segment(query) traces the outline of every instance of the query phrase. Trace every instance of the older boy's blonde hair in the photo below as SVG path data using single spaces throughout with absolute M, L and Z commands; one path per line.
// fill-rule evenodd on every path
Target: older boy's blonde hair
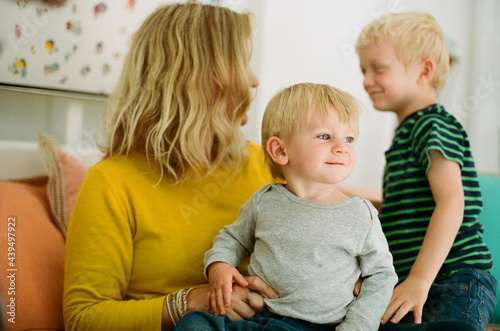
M 431 14 L 414 12 L 401 13 L 384 15 L 374 20 L 366 26 L 361 32 L 356 43 L 356 52 L 372 44 L 377 45 L 388 40 L 394 47 L 399 60 L 407 67 L 418 63 L 428 57 L 436 62 L 436 69 L 433 77 L 430 83 L 437 90 L 441 90 L 445 86 L 450 66 L 450 58 L 447 44 L 442 29 Z
M 285 140 L 292 136 L 294 132 L 303 128 L 309 124 L 313 117 L 318 115 L 325 119 L 329 113 L 328 107 L 332 105 L 339 113 L 340 121 L 348 125 L 358 134 L 359 126 L 360 104 L 353 96 L 337 88 L 324 84 L 304 83 L 300 83 L 284 89 L 274 96 L 267 105 L 263 118 L 261 136 L 265 162 L 274 177 L 284 179 L 280 166 L 274 162 L 266 150 L 266 146 L 268 139 L 272 136 L 276 136 Z
M 234 166 L 241 165 L 246 157 L 246 142 L 241 131 L 241 122 L 251 102 L 250 88 L 247 73 L 251 52 L 251 18 L 249 14 L 239 14 L 226 8 L 189 2 L 160 7 L 146 19 L 137 32 L 123 66 L 122 73 L 107 105 L 103 121 L 105 131 L 107 135 L 107 145 L 101 146 L 107 158 L 114 155 L 126 155 L 133 149 L 145 150 L 146 154 L 161 166 L 163 173 L 177 182 L 183 181 L 193 173 L 203 176 L 210 174 L 218 165 Z

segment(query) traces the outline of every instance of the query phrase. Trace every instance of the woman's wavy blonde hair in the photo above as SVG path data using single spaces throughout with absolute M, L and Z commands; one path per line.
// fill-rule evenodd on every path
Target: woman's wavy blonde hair
M 357 53 L 361 49 L 373 44 L 377 45 L 385 41 L 389 41 L 394 47 L 399 60 L 407 67 L 414 64 L 418 63 L 424 59 L 429 58 L 435 61 L 436 65 L 435 73 L 431 81 L 431 85 L 438 91 L 444 88 L 450 68 L 450 57 L 447 45 L 442 29 L 436 21 L 433 16 L 427 13 L 411 12 L 383 15 L 369 23 L 361 32 L 355 45 Z
M 137 32 L 123 66 L 120 78 L 107 104 L 102 123 L 107 137 L 107 143 L 101 147 L 106 157 L 129 154 L 134 148 L 142 151 L 161 166 L 162 172 L 179 184 L 194 173 L 202 177 L 208 175 L 220 165 L 236 167 L 246 159 L 246 142 L 241 131 L 241 122 L 251 102 L 250 89 L 247 73 L 252 47 L 251 15 L 237 13 L 226 8 L 189 2 L 182 4 L 174 4 L 159 8 L 146 19 Z
M 269 102 L 265 110 L 262 123 L 261 137 L 265 163 L 269 168 L 273 177 L 281 179 L 285 179 L 280 166 L 274 162 L 266 150 L 266 145 L 269 138 L 273 136 L 279 137 L 285 140 L 289 138 L 297 131 L 308 125 L 315 115 L 325 119 L 329 113 L 331 104 L 338 111 L 341 122 L 346 124 L 352 128 L 357 136 L 359 129 L 359 119 L 361 111 L 361 105 L 358 100 L 349 94 L 341 90 L 326 84 L 304 83 L 300 83 L 284 89 L 275 95 Z

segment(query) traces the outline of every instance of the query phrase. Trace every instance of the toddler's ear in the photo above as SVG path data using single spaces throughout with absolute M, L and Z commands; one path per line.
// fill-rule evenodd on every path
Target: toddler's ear
M 288 158 L 284 144 L 284 141 L 280 138 L 275 136 L 271 136 L 267 141 L 266 145 L 266 149 L 268 153 L 274 162 L 280 165 L 284 165 L 288 163 Z
M 422 60 L 421 65 L 421 74 L 419 79 L 422 83 L 430 81 L 432 79 L 435 72 L 436 66 L 435 61 L 429 58 L 426 58 Z

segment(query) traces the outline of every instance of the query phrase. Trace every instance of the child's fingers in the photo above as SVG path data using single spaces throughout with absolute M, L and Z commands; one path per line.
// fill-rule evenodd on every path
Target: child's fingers
M 248 285 L 248 281 L 235 269 L 234 269 L 232 277 L 232 279 L 230 282 L 225 282 L 222 284 L 222 288 L 224 305 L 226 307 L 230 307 L 231 303 L 232 291 L 233 284 L 232 280 L 238 284 L 241 286 L 245 287 Z
M 233 277 L 236 283 L 244 287 L 248 286 L 249 283 L 248 282 L 243 275 L 242 275 L 237 271 L 235 270 Z
M 225 283 L 222 288 L 223 294 L 224 306 L 226 307 L 230 307 L 231 303 L 232 289 L 232 283 Z
M 410 310 L 411 312 L 411 307 L 408 303 L 404 303 L 398 310 L 395 315 L 391 318 L 390 322 L 394 324 L 399 322 Z M 420 321 L 417 322 L 416 318 L 415 320 L 414 318 L 414 323 L 420 324 Z
M 217 312 L 221 315 L 225 315 L 225 310 L 224 297 L 222 288 L 218 288 L 215 296 L 215 300 L 217 309 Z
M 414 323 L 417 324 L 421 324 L 422 322 L 422 312 L 420 311 L 414 311 Z
M 217 305 L 216 296 L 214 291 L 211 291 L 210 302 L 211 300 L 211 306 L 214 312 L 214 314 L 218 316 L 219 315 L 219 311 Z

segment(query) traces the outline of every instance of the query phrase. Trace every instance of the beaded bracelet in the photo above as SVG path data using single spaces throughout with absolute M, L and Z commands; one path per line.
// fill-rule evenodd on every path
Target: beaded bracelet
M 183 312 L 182 295 L 184 290 L 180 290 L 174 293 L 175 297 L 175 305 L 177 313 L 181 319 L 185 315 Z
M 171 302 L 172 295 L 170 294 L 168 294 L 166 298 L 167 307 L 169 315 L 175 327 L 180 318 L 179 319 L 178 314 L 176 317 L 175 313 L 172 313 L 171 305 L 170 300 Z M 175 312 L 175 309 L 174 310 Z
M 180 319 L 189 313 L 187 298 L 188 294 L 195 288 L 190 288 L 186 290 L 182 289 L 171 294 L 168 294 L 166 299 L 167 301 L 167 308 L 171 319 L 174 325 L 175 326 Z
M 183 299 L 184 313 L 187 314 L 189 313 L 188 305 L 187 301 L 187 297 L 189 294 L 189 293 L 195 288 L 191 287 L 183 293 Z

